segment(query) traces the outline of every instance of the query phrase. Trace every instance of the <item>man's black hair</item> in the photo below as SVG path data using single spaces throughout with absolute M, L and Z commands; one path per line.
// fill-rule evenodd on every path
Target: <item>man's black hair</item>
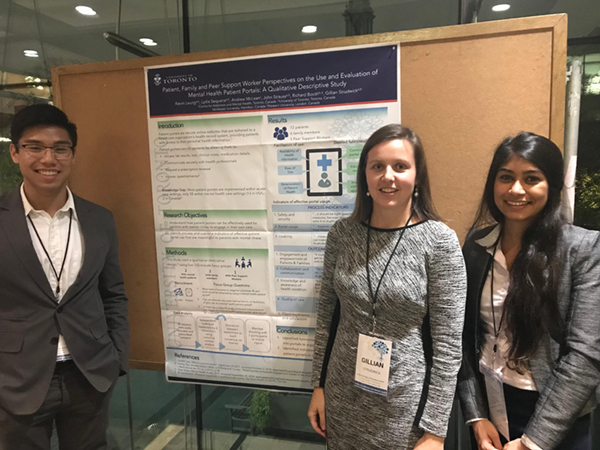
M 55 126 L 65 129 L 69 135 L 74 148 L 77 146 L 77 130 L 75 124 L 71 123 L 65 113 L 58 108 L 48 104 L 37 104 L 26 107 L 17 113 L 12 121 L 11 130 L 11 140 L 18 152 L 18 144 L 24 132 L 29 128 L 37 126 Z

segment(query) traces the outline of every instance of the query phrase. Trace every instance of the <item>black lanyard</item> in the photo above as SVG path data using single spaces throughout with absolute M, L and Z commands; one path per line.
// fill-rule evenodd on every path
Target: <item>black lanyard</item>
M 48 252 L 42 241 L 38 232 L 30 216 L 27 216 L 40 243 L 50 263 L 52 269 L 56 277 L 57 281 L 57 286 L 55 295 L 58 300 L 60 292 L 60 281 L 64 268 L 67 256 L 71 234 L 72 218 L 73 209 L 71 208 L 69 211 L 69 221 L 68 236 L 64 255 L 61 267 L 59 272 L 57 273 L 56 269 Z
M 496 327 L 495 311 L 494 304 L 494 276 L 495 256 L 498 245 L 498 241 L 494 248 L 493 254 L 493 258 L 491 266 L 490 294 L 492 315 L 493 322 L 494 336 L 495 340 L 493 348 L 494 354 L 496 353 L 497 349 L 497 344 L 501 329 L 504 320 L 505 314 L 505 309 L 503 308 L 498 327 Z
M 378 298 L 378 294 L 383 278 L 404 234 L 409 223 L 413 215 L 411 211 L 411 214 L 402 230 L 386 264 L 379 280 L 375 293 L 373 293 L 370 272 L 370 264 L 369 260 L 370 254 L 370 244 L 371 218 L 369 218 L 367 233 L 366 266 L 367 278 L 370 295 L 372 302 L 373 326 L 372 332 L 374 332 L 376 321 L 376 312 L 375 308 Z

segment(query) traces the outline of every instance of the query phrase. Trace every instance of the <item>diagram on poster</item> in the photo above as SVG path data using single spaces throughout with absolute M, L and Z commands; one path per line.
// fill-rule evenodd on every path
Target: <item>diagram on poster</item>
M 146 68 L 148 115 L 154 210 L 167 379 L 171 381 L 212 383 L 286 390 L 310 390 L 314 330 L 327 232 L 335 221 L 352 213 L 356 191 L 356 174 L 362 146 L 371 133 L 387 123 L 400 122 L 398 45 L 354 47 Z

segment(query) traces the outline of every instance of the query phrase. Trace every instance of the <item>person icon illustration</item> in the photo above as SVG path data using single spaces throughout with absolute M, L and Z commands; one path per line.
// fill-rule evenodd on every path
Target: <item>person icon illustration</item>
M 327 188 L 331 186 L 331 182 L 328 178 L 328 174 L 325 172 L 324 171 L 321 175 L 321 180 L 319 180 L 318 185 L 319 187 L 323 188 Z
M 238 259 L 236 259 L 235 263 L 235 267 L 240 267 L 240 264 Z
M 242 259 L 241 268 L 244 269 L 246 268 L 246 265 L 244 261 Z
M 246 265 L 247 268 L 251 268 L 252 266 L 251 260 L 249 258 Z

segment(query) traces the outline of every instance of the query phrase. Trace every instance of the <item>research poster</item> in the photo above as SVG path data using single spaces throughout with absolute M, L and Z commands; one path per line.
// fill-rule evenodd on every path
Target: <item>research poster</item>
M 154 214 L 167 379 L 171 381 L 211 383 L 285 390 L 311 390 L 310 384 L 317 304 L 327 232 L 334 222 L 352 212 L 356 190 L 356 173 L 362 146 L 371 133 L 386 124 L 400 121 L 399 45 L 353 47 L 146 68 L 147 100 Z

